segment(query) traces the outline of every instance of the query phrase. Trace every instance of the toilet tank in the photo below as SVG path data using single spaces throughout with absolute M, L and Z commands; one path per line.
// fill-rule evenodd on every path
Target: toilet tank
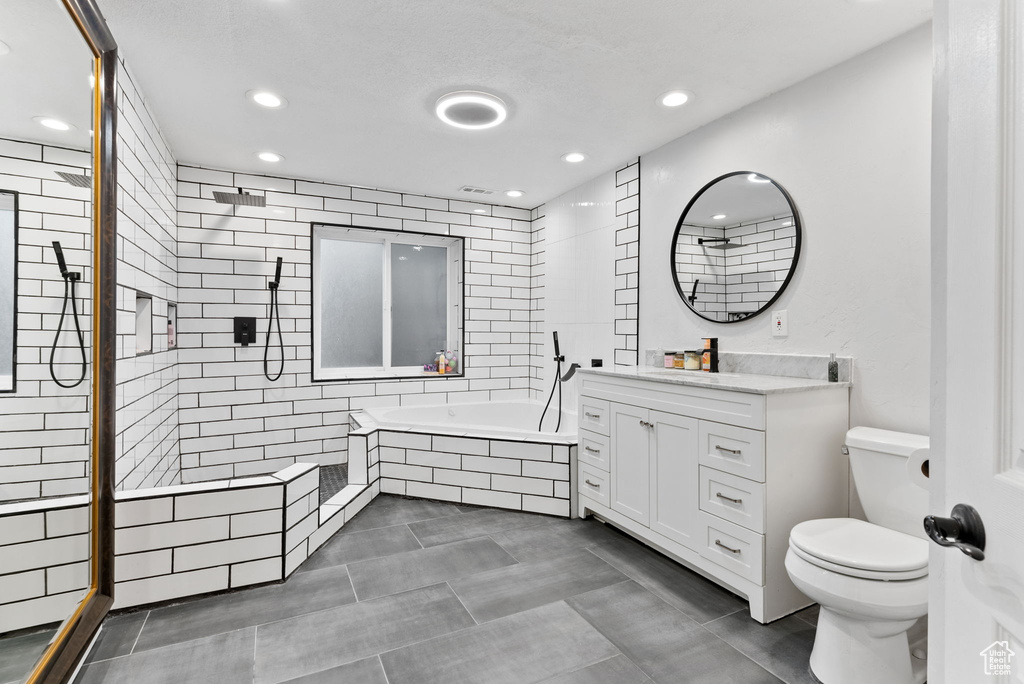
M 868 521 L 875 524 L 926 539 L 922 519 L 928 514 L 928 491 L 912 481 L 908 468 L 912 454 L 929 447 L 929 438 L 925 436 L 856 426 L 848 432 L 846 438 L 852 473 L 858 495 Z M 914 467 L 919 469 L 920 453 L 914 460 Z

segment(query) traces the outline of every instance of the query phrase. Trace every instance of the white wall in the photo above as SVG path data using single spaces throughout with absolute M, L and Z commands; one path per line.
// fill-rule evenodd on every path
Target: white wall
M 931 108 L 931 26 L 927 25 L 663 146 L 641 158 L 640 348 L 694 347 L 701 337 L 718 336 L 723 350 L 788 353 L 837 353 L 856 357 L 851 424 L 928 433 L 930 124 Z M 773 308 L 788 310 L 789 338 L 771 338 L 768 315 L 728 325 L 711 323 L 694 316 L 676 294 L 667 261 L 674 227 L 689 199 L 709 180 L 735 170 L 752 170 L 772 177 L 790 192 L 803 219 L 803 246 L 795 277 Z
M 178 431 L 178 351 L 168 348 L 166 317 L 168 303 L 177 302 L 176 164 L 154 118 L 124 61 L 120 62 L 118 76 L 118 120 L 117 305 L 117 403 L 116 424 L 117 438 L 115 480 L 117 491 L 176 484 L 181 482 Z M 152 354 L 136 355 L 136 293 L 147 295 L 152 299 Z

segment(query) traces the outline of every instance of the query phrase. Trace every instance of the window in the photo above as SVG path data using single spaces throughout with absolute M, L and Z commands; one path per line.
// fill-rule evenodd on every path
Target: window
M 423 376 L 423 364 L 436 363 L 439 350 L 461 350 L 463 239 L 443 236 L 325 225 L 313 226 L 313 380 Z M 461 372 L 461 353 L 457 370 Z

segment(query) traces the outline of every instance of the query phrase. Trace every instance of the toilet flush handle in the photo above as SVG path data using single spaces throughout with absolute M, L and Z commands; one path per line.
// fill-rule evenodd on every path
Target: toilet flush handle
M 939 517 L 930 515 L 924 518 L 924 528 L 929 537 L 940 546 L 958 548 L 965 554 L 978 561 L 984 560 L 985 536 L 984 526 L 977 510 L 966 504 L 957 504 L 952 508 L 951 517 Z

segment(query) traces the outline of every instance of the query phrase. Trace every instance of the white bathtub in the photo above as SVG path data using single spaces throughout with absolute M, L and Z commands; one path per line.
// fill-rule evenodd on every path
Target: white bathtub
M 528 401 L 496 402 L 463 404 L 445 404 L 434 406 L 368 409 L 363 410 L 381 427 L 410 427 L 431 429 L 447 433 L 461 433 L 484 436 L 498 436 L 535 441 L 551 440 L 556 441 L 575 440 L 577 433 L 576 414 L 563 410 L 560 428 L 556 434 L 554 429 L 558 420 L 556 406 L 549 407 L 544 420 L 542 433 L 536 429 L 545 404 Z

